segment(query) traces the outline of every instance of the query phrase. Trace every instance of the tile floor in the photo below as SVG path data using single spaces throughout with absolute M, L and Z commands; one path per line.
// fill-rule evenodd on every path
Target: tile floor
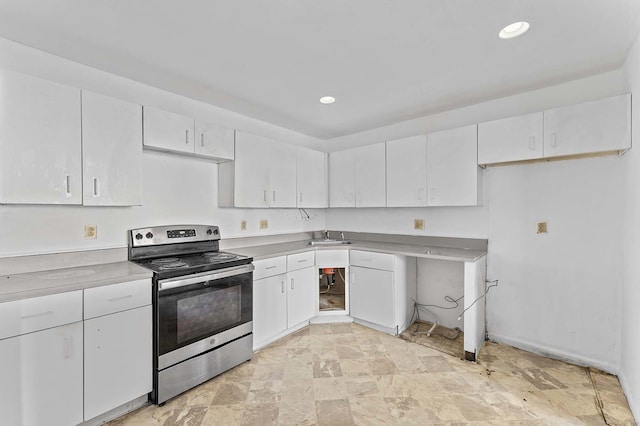
M 162 407 L 149 405 L 114 421 L 109 425 L 317 425 L 544 425 L 635 425 L 617 377 L 535 355 L 502 345 L 487 343 L 477 364 L 460 360 L 432 349 L 353 324 L 322 324 L 310 326 L 254 354 L 253 359 L 168 402 Z

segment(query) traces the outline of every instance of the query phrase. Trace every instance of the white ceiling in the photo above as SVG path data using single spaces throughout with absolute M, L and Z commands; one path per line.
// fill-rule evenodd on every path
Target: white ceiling
M 322 139 L 336 137 L 512 94 L 621 67 L 640 27 L 640 0 L 180 0 L 0 0 L 0 36 L 70 59 Z M 521 19 L 531 22 L 531 30 L 520 38 L 504 41 L 496 36 L 501 27 Z M 334 105 L 322 105 L 317 100 L 325 94 L 338 98 Z

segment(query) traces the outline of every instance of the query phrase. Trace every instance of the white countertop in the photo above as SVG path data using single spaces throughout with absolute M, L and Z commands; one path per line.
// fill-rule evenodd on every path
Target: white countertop
M 251 257 L 255 260 L 259 260 L 279 256 L 293 254 L 313 250 L 335 250 L 344 249 L 349 250 L 353 249 L 380 252 L 406 256 L 464 262 L 474 262 L 487 254 L 485 250 L 425 246 L 385 242 L 359 241 L 351 240 L 353 244 L 342 244 L 310 246 L 307 239 L 299 241 L 234 248 L 227 250 L 234 253 Z
M 152 271 L 127 261 L 117 262 L 43 271 L 0 276 L 0 302 L 4 302 L 70 291 L 143 279 L 148 279 L 152 277 Z

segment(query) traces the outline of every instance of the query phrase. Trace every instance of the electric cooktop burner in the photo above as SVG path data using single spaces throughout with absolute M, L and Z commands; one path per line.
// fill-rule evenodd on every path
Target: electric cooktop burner
M 177 262 L 181 262 L 180 261 L 178 258 L 173 257 L 169 258 L 164 258 L 156 259 L 150 262 L 156 265 L 162 265 L 169 264 Z
M 221 252 L 208 252 L 203 254 L 206 257 L 211 261 L 220 260 L 228 260 L 237 258 L 239 256 L 234 254 Z

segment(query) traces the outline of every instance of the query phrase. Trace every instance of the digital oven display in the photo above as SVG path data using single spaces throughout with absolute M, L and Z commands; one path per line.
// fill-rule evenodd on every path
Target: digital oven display
M 195 229 L 187 229 L 185 230 L 171 230 L 167 231 L 167 238 L 176 238 L 191 237 L 195 237 L 196 233 Z

